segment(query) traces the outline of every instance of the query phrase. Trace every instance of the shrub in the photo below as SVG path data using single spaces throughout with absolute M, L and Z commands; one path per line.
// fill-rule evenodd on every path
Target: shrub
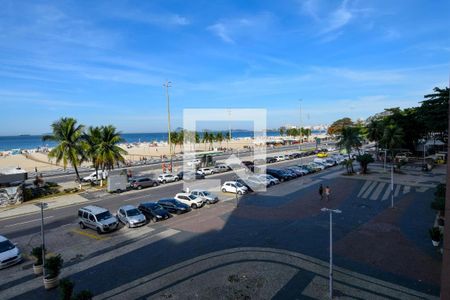
M 73 291 L 74 287 L 74 283 L 69 279 L 67 278 L 65 278 L 60 280 L 60 285 L 59 283 L 60 290 L 61 300 L 71 300 L 72 298 Z
M 54 278 L 58 276 L 60 273 L 63 263 L 63 259 L 62 259 L 60 254 L 58 254 L 58 255 L 47 258 L 44 265 L 46 272 L 47 276 L 46 277 L 50 279 L 50 278 Z
M 440 229 L 437 227 L 433 227 L 429 229 L 429 233 L 432 240 L 437 242 L 441 241 L 441 237 L 442 235 Z
M 360 164 L 362 171 L 363 174 L 366 174 L 367 172 L 368 166 L 369 164 L 374 162 L 373 156 L 370 154 L 369 154 L 365 153 L 367 154 L 358 155 L 356 159 Z
M 30 255 L 34 257 L 35 258 L 35 262 L 34 265 L 38 266 L 43 264 L 42 257 L 43 251 L 41 246 L 37 246 L 39 247 L 33 247 L 30 253 Z

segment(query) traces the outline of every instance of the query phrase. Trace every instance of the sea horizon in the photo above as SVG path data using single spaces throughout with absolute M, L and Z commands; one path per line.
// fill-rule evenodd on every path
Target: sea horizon
M 42 136 L 46 134 L 39 135 L 22 135 L 0 136 L 0 151 L 10 151 L 18 149 L 21 150 L 31 150 L 41 148 L 49 148 L 53 147 L 58 143 L 50 141 L 42 141 Z M 126 141 L 123 143 L 155 142 L 163 142 L 167 141 L 168 132 L 154 132 L 152 133 L 121 133 L 122 138 Z M 232 139 L 253 137 L 253 130 L 240 130 L 236 129 L 231 131 Z M 274 130 L 267 130 L 265 135 L 275 137 L 280 136 L 278 131 Z M 325 131 L 313 130 L 312 134 L 319 134 Z M 219 130 L 215 131 L 210 131 L 215 133 L 220 132 L 226 133 L 229 130 L 224 130 L 222 131 Z M 203 132 L 199 132 L 200 136 Z

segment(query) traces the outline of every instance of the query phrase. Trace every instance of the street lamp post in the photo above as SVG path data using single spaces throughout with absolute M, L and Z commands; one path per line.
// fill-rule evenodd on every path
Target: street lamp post
M 167 106 L 168 120 L 168 142 L 169 146 L 170 164 L 170 168 L 172 171 L 172 151 L 171 138 L 170 111 L 170 106 L 169 89 L 171 86 L 171 81 L 167 81 L 166 79 L 166 82 L 162 85 L 165 87 L 166 91 Z
M 394 158 L 392 154 L 391 157 L 391 208 L 394 208 Z
M 324 212 L 329 212 L 329 220 L 330 224 L 329 237 L 329 284 L 329 298 L 332 299 L 333 297 L 333 249 L 332 228 L 332 217 L 333 213 L 337 213 L 338 214 L 342 213 L 342 211 L 337 209 L 322 208 L 321 211 Z
M 47 206 L 47 203 L 41 202 L 34 205 L 40 207 L 41 211 L 41 233 L 42 251 L 42 260 L 44 268 L 43 269 L 43 277 L 44 279 L 46 275 L 45 272 L 45 244 L 44 225 L 44 208 L 48 207 Z

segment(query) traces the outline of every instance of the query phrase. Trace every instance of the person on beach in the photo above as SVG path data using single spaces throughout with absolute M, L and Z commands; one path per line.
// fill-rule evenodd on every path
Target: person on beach
M 330 199 L 331 190 L 330 189 L 328 185 L 325 190 L 326 200 L 329 201 Z
M 320 200 L 323 200 L 323 192 L 324 192 L 322 184 L 320 184 L 319 190 Z

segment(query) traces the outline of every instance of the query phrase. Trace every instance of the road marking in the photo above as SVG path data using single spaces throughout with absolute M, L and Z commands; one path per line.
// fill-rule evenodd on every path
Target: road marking
M 401 187 L 402 186 L 397 184 L 395 189 L 394 196 L 395 197 L 397 197 L 399 193 Z
M 391 192 L 391 188 L 390 185 L 389 185 L 386 190 L 382 198 L 382 202 L 383 201 L 387 200 Z
M 84 231 L 78 230 L 72 230 L 72 232 L 88 237 L 96 240 L 104 240 L 111 239 L 108 237 L 101 237 L 97 235 L 89 233 Z
M 384 188 L 386 184 L 387 183 L 381 182 L 380 182 L 375 190 L 372 194 L 370 198 L 370 200 L 377 200 L 380 194 Z
M 403 194 L 405 194 L 409 192 L 410 192 L 410 186 L 404 186 L 403 190 Z
M 14 227 L 14 226 L 26 224 L 34 222 L 41 221 L 41 218 L 37 219 L 35 219 L 31 220 L 18 223 L 16 223 L 4 226 L 5 228 L 10 227 Z M 49 217 L 44 217 L 44 220 L 47 219 L 53 218 L 55 216 L 47 216 Z
M 367 199 L 367 198 L 372 191 L 378 183 L 379 182 L 373 181 L 371 185 L 370 185 L 362 196 L 362 198 Z

